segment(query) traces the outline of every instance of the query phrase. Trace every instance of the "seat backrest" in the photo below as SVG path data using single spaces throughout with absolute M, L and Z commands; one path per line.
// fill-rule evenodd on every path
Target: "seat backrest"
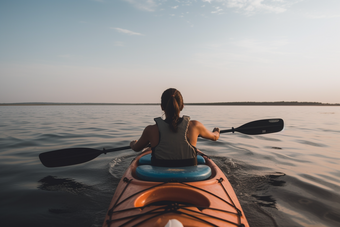
M 151 165 L 151 154 L 147 154 L 147 155 L 142 156 L 139 160 L 138 164 L 141 165 Z M 197 155 L 197 164 L 205 164 L 205 160 L 201 155 Z
M 206 165 L 189 166 L 183 167 L 162 167 L 147 165 L 141 165 L 136 168 L 136 174 L 138 179 L 146 181 L 163 182 L 168 182 L 172 181 L 177 182 L 189 182 L 200 181 L 208 179 L 211 175 L 211 168 Z

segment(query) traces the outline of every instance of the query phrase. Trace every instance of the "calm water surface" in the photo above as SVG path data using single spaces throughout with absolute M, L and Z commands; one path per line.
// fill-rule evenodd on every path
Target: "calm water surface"
M 130 150 L 121 151 L 102 155 L 92 161 L 79 165 L 57 168 L 46 168 L 40 163 L 38 156 L 41 152 L 72 147 L 86 147 L 99 149 L 126 146 L 132 139 L 138 139 L 145 126 L 153 123 L 153 118 L 163 114 L 158 106 L 0 106 L 0 226 L 101 226 L 115 189 L 121 177 L 136 153 Z M 198 148 L 210 156 L 228 177 L 236 192 L 251 226 L 287 226 L 291 227 L 306 226 L 311 227 L 340 226 L 340 107 L 288 107 L 276 106 L 264 107 L 242 106 L 186 106 L 183 113 L 203 122 L 209 130 L 218 127 L 225 129 L 239 126 L 250 121 L 269 118 L 283 118 L 285 122 L 285 130 L 279 133 L 256 136 L 238 134 L 222 134 L 218 142 L 214 142 L 201 139 L 198 143 Z

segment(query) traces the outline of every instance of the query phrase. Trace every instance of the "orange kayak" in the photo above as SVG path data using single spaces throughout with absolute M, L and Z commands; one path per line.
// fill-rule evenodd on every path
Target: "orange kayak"
M 224 174 L 216 165 L 212 160 L 205 156 L 200 156 L 201 160 L 197 166 L 183 167 L 157 167 L 151 166 L 149 160 L 151 151 L 147 151 L 136 157 L 125 173 L 116 189 L 104 222 L 102 227 L 117 226 L 145 226 L 149 227 L 188 226 L 249 226 L 240 204 L 232 187 Z

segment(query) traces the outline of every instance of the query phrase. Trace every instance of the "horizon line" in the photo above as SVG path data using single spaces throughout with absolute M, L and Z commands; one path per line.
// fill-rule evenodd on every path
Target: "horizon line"
M 268 102 L 270 101 L 261 102 L 251 101 L 248 101 L 244 102 L 210 102 L 188 103 L 184 103 L 184 105 L 279 105 L 286 106 L 290 105 L 313 106 L 340 106 L 340 103 L 327 103 L 317 102 L 313 102 L 285 101 L 276 101 Z M 160 103 L 104 103 L 82 102 L 78 102 L 80 103 L 72 102 L 19 102 L 15 103 L 0 103 L 0 106 L 25 106 L 32 105 L 30 106 L 49 105 L 160 105 Z

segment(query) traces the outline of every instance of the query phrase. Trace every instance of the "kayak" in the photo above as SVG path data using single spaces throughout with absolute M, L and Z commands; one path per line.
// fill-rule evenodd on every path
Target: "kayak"
M 151 165 L 151 152 L 149 149 L 134 159 L 117 186 L 102 227 L 119 226 L 175 227 L 186 226 L 228 226 L 250 227 L 235 193 L 231 185 L 225 175 L 209 157 L 197 155 L 198 166 L 178 167 L 157 167 Z

